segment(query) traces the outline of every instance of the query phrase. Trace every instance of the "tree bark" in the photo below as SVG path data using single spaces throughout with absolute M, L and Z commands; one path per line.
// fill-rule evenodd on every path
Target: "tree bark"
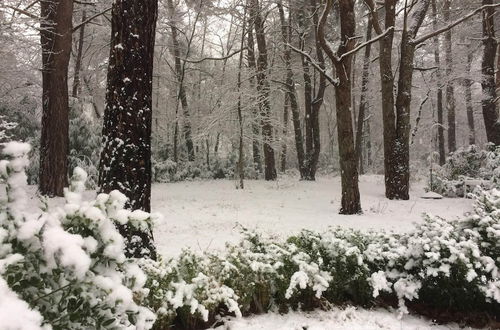
M 77 53 L 75 61 L 74 74 L 73 84 L 72 89 L 72 97 L 77 98 L 79 93 L 80 87 L 80 76 L 82 61 L 83 51 L 85 32 L 86 11 L 84 8 L 82 11 L 81 26 L 79 30 L 79 36 L 77 48 Z
M 385 176 L 386 197 L 390 199 L 400 199 L 405 200 L 409 199 L 409 147 L 410 125 L 410 113 L 414 56 L 416 44 L 413 42 L 424 19 L 431 0 L 421 0 L 418 6 L 412 9 L 410 18 L 407 13 L 408 7 L 405 1 L 404 12 L 404 22 L 400 46 L 399 73 L 396 100 L 394 104 L 393 84 L 394 80 L 391 59 L 392 58 L 393 30 L 389 31 L 379 42 L 380 46 L 379 62 L 382 85 L 382 99 L 384 142 L 384 154 Z M 385 28 L 395 28 L 396 1 L 392 0 L 385 0 Z M 375 30 L 379 35 L 383 33 L 378 21 L 378 16 L 373 0 L 366 0 L 373 17 L 372 23 Z
M 261 136 L 258 121 L 259 115 L 256 108 L 254 106 L 252 109 L 252 142 L 252 151 L 254 167 L 257 172 L 262 173 L 262 163 L 259 140 Z M 257 72 L 257 67 L 256 63 L 254 42 L 253 31 L 253 22 L 252 15 L 249 15 L 249 25 L 247 39 L 247 56 L 248 66 L 253 72 L 250 80 L 251 90 L 255 89 L 255 80 L 253 74 Z
M 363 130 L 365 118 L 365 110 L 367 106 L 367 102 L 366 98 L 368 89 L 369 69 L 370 65 L 371 47 L 371 43 L 365 47 L 365 51 L 363 61 L 362 75 L 361 82 L 361 91 L 358 115 L 356 138 L 355 142 L 356 144 L 356 152 L 358 160 L 359 174 L 363 174 L 362 150 L 363 136 Z M 372 37 L 372 29 L 371 16 L 369 16 L 367 25 L 366 30 L 366 41 L 369 41 Z
M 333 0 L 327 0 L 326 6 L 317 29 L 318 33 L 318 39 L 321 45 L 334 65 L 338 82 L 335 86 L 335 93 L 337 120 L 338 143 L 340 159 L 342 193 L 340 214 L 357 214 L 362 212 L 359 192 L 358 181 L 357 158 L 353 133 L 352 110 L 351 80 L 352 55 L 342 56 L 355 48 L 355 27 L 354 0 L 339 0 L 340 32 L 341 35 L 340 42 L 336 55 L 333 52 L 328 44 L 324 35 L 324 28 L 328 15 L 333 5 Z
M 273 148 L 271 144 L 273 141 L 273 128 L 271 120 L 271 112 L 269 96 L 270 94 L 270 88 L 267 75 L 268 65 L 268 58 L 264 27 L 264 22 L 260 14 L 261 10 L 260 9 L 259 0 L 250 0 L 250 14 L 253 19 L 256 40 L 259 53 L 257 59 L 257 86 L 259 94 L 259 103 L 261 115 L 262 131 L 264 154 L 264 172 L 265 180 L 275 180 L 277 176 L 275 161 L 275 156 Z
M 63 196 L 63 191 L 68 182 L 67 174 L 68 168 L 67 158 L 69 145 L 69 138 L 68 134 L 69 126 L 68 77 L 68 69 L 72 43 L 72 22 L 73 0 L 40 1 L 41 14 L 43 18 L 40 22 L 42 54 L 42 125 L 40 145 L 40 160 L 39 187 L 41 195 L 56 196 Z
M 436 72 L 437 96 L 437 116 L 438 124 L 437 128 L 438 134 L 438 143 L 439 161 L 439 165 L 444 165 L 446 160 L 445 142 L 444 133 L 443 103 L 442 79 L 440 63 L 440 50 L 439 36 L 435 36 L 433 39 L 434 49 L 434 55 L 435 63 L 437 68 Z M 432 0 L 433 29 L 437 30 L 438 27 L 437 23 L 437 19 L 436 0 Z
M 452 53 L 452 34 L 451 30 L 446 31 L 444 35 L 445 43 L 445 54 L 446 70 L 445 70 L 447 79 L 446 88 L 446 106 L 448 125 L 448 152 L 450 153 L 456 151 L 456 118 L 455 109 L 454 86 L 452 75 L 453 70 L 452 69 L 453 64 Z M 443 15 L 446 25 L 451 22 L 450 16 L 451 4 L 451 0 L 444 0 L 443 5 Z
M 189 161 L 195 161 L 195 155 L 190 119 L 190 115 L 184 81 L 185 75 L 183 67 L 181 63 L 180 46 L 178 39 L 178 29 L 175 20 L 175 10 L 173 0 L 167 0 L 168 11 L 169 10 L 172 41 L 172 51 L 174 56 L 175 68 L 178 85 L 178 100 L 180 100 L 183 112 L 183 122 L 182 129 L 185 141 Z
M 292 119 L 297 157 L 298 167 L 301 179 L 304 179 L 305 175 L 304 162 L 304 150 L 302 132 L 300 120 L 300 112 L 295 85 L 294 76 L 291 65 L 291 49 L 286 44 L 291 44 L 291 12 L 289 15 L 288 23 L 286 23 L 283 7 L 280 0 L 277 5 L 278 5 L 281 27 L 282 40 L 284 45 L 283 55 L 286 71 L 286 78 L 285 82 L 287 90 L 287 94 L 291 112 L 292 114 Z
M 103 143 L 99 171 L 99 184 L 101 192 L 108 193 L 116 189 L 125 194 L 128 199 L 128 207 L 150 212 L 151 184 L 151 143 L 153 58 L 155 38 L 155 29 L 157 14 L 157 1 L 126 0 L 115 0 L 112 9 L 112 20 L 111 45 L 108 70 L 106 101 L 103 129 Z M 129 256 L 140 257 L 146 255 L 156 257 L 151 228 L 146 232 L 140 232 L 129 227 L 119 225 L 120 232 L 126 238 Z M 141 241 L 134 240 L 134 236 L 139 236 Z
M 483 41 L 482 76 L 481 82 L 483 94 L 482 103 L 483 116 L 484 120 L 487 138 L 488 142 L 492 143 L 496 145 L 500 145 L 500 124 L 498 111 L 496 101 L 497 95 L 495 90 L 496 86 L 495 79 L 495 59 L 497 47 L 497 42 L 495 38 L 495 34 L 494 19 L 495 9 L 491 7 L 483 11 Z M 494 0 L 483 0 L 483 5 L 493 4 Z
M 467 47 L 467 53 L 466 72 L 467 76 L 464 80 L 465 99 L 467 116 L 469 132 L 469 144 L 473 146 L 476 142 L 475 134 L 474 111 L 472 101 L 472 89 L 471 68 L 473 57 L 473 53 L 469 44 Z

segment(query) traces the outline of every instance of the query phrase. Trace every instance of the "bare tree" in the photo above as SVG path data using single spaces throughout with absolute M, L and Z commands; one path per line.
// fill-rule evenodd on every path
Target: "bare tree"
M 362 213 L 358 183 L 358 168 L 357 163 L 358 159 L 355 148 L 352 118 L 351 75 L 351 71 L 353 51 L 355 47 L 355 25 L 354 0 L 340 0 L 339 5 L 340 27 L 340 43 L 336 55 L 332 50 L 326 40 L 324 30 L 327 19 L 333 5 L 333 0 L 327 0 L 326 5 L 321 17 L 318 27 L 318 40 L 335 67 L 337 82 L 335 85 L 335 93 L 337 120 L 338 144 L 339 148 L 342 192 L 342 196 L 340 214 L 355 214 Z
M 271 144 L 273 141 L 273 126 L 271 120 L 270 105 L 270 101 L 269 97 L 270 91 L 269 81 L 267 76 L 268 64 L 268 57 L 266 40 L 264 28 L 264 22 L 261 16 L 261 9 L 258 0 L 250 0 L 249 12 L 254 24 L 254 28 L 258 51 L 259 51 L 257 59 L 257 86 L 259 93 L 259 105 L 261 113 L 263 145 L 264 149 L 264 174 L 266 180 L 275 180 L 277 176 L 274 151 Z
M 447 79 L 446 88 L 446 107 L 448 123 L 448 152 L 454 152 L 456 149 L 456 121 L 455 108 L 454 85 L 452 74 L 453 70 L 452 47 L 452 34 L 451 29 L 444 33 L 445 45 L 445 59 L 446 69 L 445 71 Z M 450 16 L 451 6 L 451 0 L 443 0 L 443 16 L 446 23 L 451 22 Z
M 483 76 L 481 82 L 483 94 L 482 103 L 483 115 L 487 138 L 488 141 L 496 145 L 500 145 L 500 124 L 498 111 L 496 103 L 497 93 L 496 95 L 495 70 L 495 59 L 497 47 L 497 42 L 495 36 L 495 27 L 494 23 L 495 7 L 487 7 L 483 12 L 483 18 L 482 22 L 483 26 L 483 43 L 482 74 Z M 482 0 L 483 6 L 493 4 L 494 0 Z

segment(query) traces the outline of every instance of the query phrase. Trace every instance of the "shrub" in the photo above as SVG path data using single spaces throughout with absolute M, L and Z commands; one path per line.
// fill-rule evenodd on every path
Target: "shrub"
M 115 228 L 115 221 L 138 225 L 131 220 L 133 213 L 122 208 L 123 195 L 118 192 L 99 195 L 95 201 L 83 202 L 80 198 L 85 186 L 86 172 L 76 167 L 70 188 L 65 191 L 66 203 L 63 208 L 41 210 L 37 213 L 31 214 L 26 212 L 27 202 L 25 194 L 26 177 L 24 170 L 28 163 L 27 156 L 30 146 L 12 141 L 4 148 L 4 154 L 11 159 L 0 162 L 0 173 L 7 184 L 8 203 L 0 206 L 0 272 L 2 277 L 1 286 L 5 284 L 25 302 L 16 304 L 24 308 L 28 305 L 34 311 L 29 314 L 31 318 L 55 329 L 113 329 L 133 326 L 139 329 L 150 329 L 156 316 L 140 303 L 147 294 L 145 275 L 133 260 L 125 258 L 123 238 Z

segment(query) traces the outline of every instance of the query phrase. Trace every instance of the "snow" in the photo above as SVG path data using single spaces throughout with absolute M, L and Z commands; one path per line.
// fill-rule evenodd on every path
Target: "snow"
M 283 315 L 272 313 L 262 315 L 246 317 L 242 319 L 232 319 L 216 329 L 221 330 L 306 330 L 374 330 L 378 329 L 391 330 L 421 330 L 425 329 L 440 330 L 459 328 L 457 325 L 448 325 L 444 326 L 436 325 L 422 318 L 408 315 L 401 319 L 396 318 L 396 313 L 381 309 L 372 310 L 358 309 L 351 307 L 344 309 L 334 307 L 331 311 L 299 312 L 293 312 Z
M 420 198 L 424 193 L 424 183 L 420 182 L 412 185 L 409 201 L 387 200 L 384 195 L 384 176 L 369 175 L 360 177 L 361 199 L 364 215 L 339 215 L 340 199 L 340 177 L 331 178 L 321 177 L 315 182 L 299 181 L 295 178 L 282 178 L 276 182 L 254 181 L 246 181 L 244 190 L 236 190 L 234 181 L 220 180 L 155 184 L 152 191 L 152 210 L 163 215 L 162 219 L 155 223 L 155 239 L 159 252 L 166 256 L 177 256 L 185 246 L 200 251 L 223 248 L 226 242 L 236 243 L 240 239 L 239 229 L 241 225 L 251 229 L 256 229 L 267 235 L 278 238 L 284 238 L 305 228 L 317 231 L 324 231 L 330 226 L 343 226 L 365 231 L 372 229 L 402 232 L 412 229 L 414 221 L 420 224 L 423 220 L 421 215 L 426 212 L 451 220 L 461 218 L 463 214 L 472 210 L 472 200 L 446 198 L 438 200 Z
M 22 300 L 12 291 L 10 289 L 4 279 L 0 276 L 0 320 L 1 328 L 7 330 L 35 330 L 50 329 L 47 327 L 42 327 L 42 316 L 36 311 L 32 310 L 26 302 Z

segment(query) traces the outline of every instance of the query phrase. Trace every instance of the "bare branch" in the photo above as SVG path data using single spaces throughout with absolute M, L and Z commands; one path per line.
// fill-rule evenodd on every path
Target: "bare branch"
M 492 8 L 499 7 L 500 3 L 496 4 L 492 4 L 484 5 L 480 7 L 459 19 L 449 24 L 444 27 L 430 33 L 419 38 L 412 40 L 411 43 L 415 45 L 422 43 L 429 39 L 438 35 L 451 29 L 457 25 L 467 20 L 475 15 L 480 12 L 488 8 Z
M 25 10 L 9 5 L 6 6 L 6 7 L 11 9 L 24 15 L 37 20 L 40 20 L 40 17 Z
M 74 27 L 73 28 L 72 32 L 74 32 L 76 31 L 83 26 L 96 18 L 108 12 L 113 8 L 111 6 L 103 11 L 92 16 L 87 19 Z
M 334 78 L 332 77 L 317 63 L 315 61 L 309 54 L 297 48 L 292 45 L 287 43 L 286 46 L 288 47 L 295 52 L 307 58 L 308 60 L 315 69 L 328 80 L 331 84 L 335 86 L 338 85 L 338 81 Z
M 186 59 L 182 59 L 182 61 L 189 63 L 195 63 L 193 64 L 204 62 L 202 61 L 211 60 L 225 60 L 230 58 L 235 55 L 240 53 L 243 51 L 247 50 L 247 46 L 243 48 L 238 50 L 231 53 L 226 56 L 222 57 L 205 57 L 200 59 L 194 60 Z
M 393 30 L 394 28 L 395 27 L 391 26 L 382 33 L 378 35 L 378 36 L 360 44 L 350 51 L 343 54 L 342 54 L 340 58 L 338 58 L 338 61 L 340 61 L 345 57 L 349 56 L 355 53 L 365 47 L 373 43 L 386 36 L 389 32 Z

